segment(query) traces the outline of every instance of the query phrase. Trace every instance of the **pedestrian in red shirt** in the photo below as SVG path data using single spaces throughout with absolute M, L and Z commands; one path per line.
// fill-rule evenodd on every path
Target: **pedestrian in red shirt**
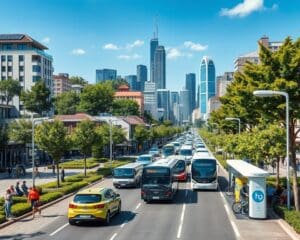
M 39 212 L 40 216 L 41 214 L 41 209 L 40 211 L 39 206 L 40 194 L 38 190 L 34 185 L 32 188 L 30 188 L 28 195 L 28 200 L 31 204 L 31 205 L 32 210 L 33 218 L 35 217 L 35 212 Z

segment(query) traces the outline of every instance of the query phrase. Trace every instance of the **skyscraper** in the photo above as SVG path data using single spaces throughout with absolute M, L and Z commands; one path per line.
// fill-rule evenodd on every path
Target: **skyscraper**
M 153 79 L 156 84 L 156 87 L 159 89 L 165 89 L 166 87 L 166 55 L 165 51 L 164 46 L 157 46 L 154 56 L 154 79 Z
M 184 123 L 190 122 L 191 118 L 189 106 L 189 98 L 190 100 L 189 94 L 190 96 L 189 90 L 185 89 L 184 89 L 180 91 L 180 106 L 181 118 L 180 120 L 183 124 Z
M 170 115 L 170 119 L 174 124 L 178 124 L 179 122 L 180 117 L 180 113 L 179 102 L 180 104 L 179 92 L 172 91 L 170 94 L 170 109 L 171 107 Z
M 125 75 L 125 80 L 126 80 L 130 87 L 130 90 L 133 91 L 140 91 L 140 89 L 138 89 L 137 78 L 137 76 L 135 75 L 127 75 L 126 77 Z
M 191 115 L 196 106 L 196 74 L 194 73 L 188 73 L 187 75 L 186 73 L 186 78 L 185 87 L 189 92 L 189 108 L 190 112 L 189 114 Z
M 208 99 L 211 97 L 215 96 L 216 92 L 216 84 L 215 67 L 213 61 L 209 58 L 205 56 L 202 60 L 201 62 L 200 73 L 200 100 L 199 98 L 200 104 L 199 102 L 200 108 L 200 113 L 202 118 L 207 118 L 208 108 L 207 110 Z
M 108 80 L 113 80 L 117 79 L 117 70 L 111 69 L 97 69 L 96 72 L 96 83 Z
M 155 83 L 150 81 L 146 81 L 148 82 L 145 82 L 144 95 L 144 110 L 151 114 L 154 119 L 157 119 L 157 95 Z
M 144 65 L 137 65 L 137 80 L 139 91 L 144 91 L 144 87 L 145 83 L 147 80 L 147 67 Z
M 151 39 L 150 44 L 150 81 L 153 82 L 154 82 L 154 57 L 156 49 L 159 43 L 158 42 L 158 38 L 154 37 L 155 38 Z
M 163 113 L 163 119 L 165 120 L 169 120 L 170 118 L 170 91 L 166 89 L 157 89 L 157 105 L 158 111 L 164 112 Z

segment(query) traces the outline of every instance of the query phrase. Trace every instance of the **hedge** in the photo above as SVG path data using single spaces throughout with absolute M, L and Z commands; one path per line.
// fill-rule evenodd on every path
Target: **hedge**
M 103 176 L 101 175 L 93 175 L 95 176 L 91 176 L 83 180 L 89 183 L 92 183 L 97 181 L 103 178 Z
M 13 216 L 17 217 L 23 215 L 28 212 L 31 211 L 31 206 L 30 204 L 26 202 L 27 203 L 17 203 L 12 205 L 11 211 Z
M 285 207 L 281 206 L 276 206 L 274 209 L 277 214 L 292 226 L 297 233 L 300 233 L 300 212 L 298 212 L 295 210 L 289 210 Z
M 27 202 L 27 198 L 25 197 L 14 196 L 12 197 L 13 203 L 13 204 L 20 203 L 26 203 Z
M 40 199 L 41 203 L 44 204 L 48 203 L 59 198 L 63 196 L 63 193 L 61 192 L 50 192 L 48 193 L 47 193 L 41 196 Z
M 83 169 L 84 167 L 84 159 L 75 159 L 77 160 L 73 160 L 60 163 L 59 166 L 60 168 L 69 169 Z M 87 158 L 86 161 L 86 165 L 88 169 L 96 167 L 101 163 L 99 162 L 106 162 L 107 160 L 108 159 L 103 159 Z M 52 169 L 52 165 L 49 165 L 48 168 Z
M 1 214 L 0 215 L 0 224 L 5 222 L 6 220 L 6 216 Z
M 80 182 L 74 183 L 70 185 L 65 186 L 61 188 L 58 188 L 56 191 L 63 193 L 65 195 L 78 190 L 83 187 L 87 186 L 88 184 L 87 182 L 83 181 L 84 182 Z

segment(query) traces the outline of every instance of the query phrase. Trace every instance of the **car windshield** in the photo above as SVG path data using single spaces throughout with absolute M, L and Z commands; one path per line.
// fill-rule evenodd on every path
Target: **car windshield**
M 169 156 L 174 154 L 174 148 L 172 147 L 164 147 L 163 150 L 163 154 L 167 156 Z
M 74 203 L 86 204 L 89 203 L 96 203 L 101 201 L 101 195 L 99 194 L 77 194 L 76 196 L 75 194 L 74 201 L 73 199 Z
M 114 177 L 117 178 L 133 178 L 134 176 L 134 169 L 126 168 L 118 168 L 114 169 Z
M 158 148 L 154 147 L 153 147 L 148 151 L 158 151 Z
M 142 179 L 143 185 L 147 185 L 149 184 L 154 185 L 158 185 L 162 184 L 165 185 L 170 183 L 170 169 L 168 168 L 163 167 L 155 168 L 148 168 L 144 169 L 143 174 L 143 181 Z
M 176 143 L 178 142 L 174 143 L 174 146 L 179 147 L 180 145 L 180 143 Z
M 178 161 L 174 167 L 173 171 L 176 175 L 176 173 L 180 173 L 184 171 L 186 167 L 185 161 L 181 160 L 179 161 Z
M 214 160 L 204 160 L 200 159 L 202 160 L 196 160 L 192 162 L 192 166 L 191 168 L 192 174 L 193 176 L 202 177 L 210 177 L 215 176 L 216 172 L 216 161 Z
M 192 156 L 192 150 L 190 149 L 181 149 L 179 154 L 185 156 Z
M 151 161 L 151 157 L 147 156 L 139 156 L 138 159 L 138 161 Z

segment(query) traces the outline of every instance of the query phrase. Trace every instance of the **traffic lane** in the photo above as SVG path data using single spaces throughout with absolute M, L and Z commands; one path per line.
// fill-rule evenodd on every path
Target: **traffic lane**
M 114 189 L 119 193 L 121 197 L 122 203 L 122 210 L 120 214 L 113 217 L 109 226 L 106 226 L 102 223 L 94 223 L 92 222 L 80 223 L 74 226 L 68 225 L 67 211 L 65 215 L 61 220 L 60 218 L 60 223 L 55 225 L 50 227 L 51 231 L 48 229 L 43 229 L 43 231 L 46 231 L 49 235 L 47 239 L 68 239 L 71 237 L 74 239 L 97 239 L 99 240 L 104 239 L 108 239 L 113 232 L 118 230 L 123 223 L 132 221 L 135 217 L 134 209 L 139 205 L 140 201 L 140 188 L 127 188 L 125 189 Z M 110 178 L 98 186 L 101 187 L 109 187 L 113 188 L 112 181 Z M 66 226 L 59 231 L 55 233 L 61 226 Z
M 218 191 L 210 191 L 206 190 L 200 191 L 195 191 L 189 190 L 188 201 L 191 203 L 186 205 L 186 216 L 182 228 L 182 233 L 180 239 L 188 240 L 201 238 L 202 239 L 227 240 L 225 239 L 231 240 L 236 239 L 236 237 L 225 209 L 224 203 Z
M 116 234 L 115 240 L 159 240 L 163 239 L 165 240 L 169 239 L 172 240 L 176 239 L 177 234 L 181 215 L 184 202 L 186 198 L 186 184 L 182 183 L 177 193 L 175 198 L 172 203 L 166 202 L 160 202 L 142 203 L 140 207 L 134 220 L 130 222 L 122 229 Z

